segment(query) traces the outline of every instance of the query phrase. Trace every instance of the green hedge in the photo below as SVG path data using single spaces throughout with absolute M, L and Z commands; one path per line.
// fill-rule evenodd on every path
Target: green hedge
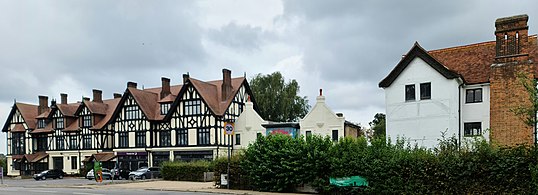
M 306 139 L 294 139 L 288 136 L 278 135 L 273 135 L 266 137 L 260 137 L 246 150 L 244 156 L 239 156 L 233 161 L 239 161 L 240 171 L 233 174 L 240 174 L 241 182 L 246 183 L 254 189 L 262 191 L 290 192 L 294 190 L 297 185 L 308 184 L 323 193 L 356 193 L 360 192 L 370 194 L 504 194 L 532 194 L 538 190 L 538 154 L 536 148 L 519 146 L 521 147 L 502 148 L 493 146 L 485 142 L 477 142 L 473 145 L 460 149 L 455 139 L 441 140 L 440 145 L 436 150 L 429 150 L 412 146 L 401 141 L 394 143 L 386 143 L 384 139 L 375 140 L 369 143 L 363 138 L 346 138 L 334 143 L 328 138 L 313 136 Z M 352 189 L 337 189 L 328 183 L 329 177 L 340 177 L 358 175 L 366 178 L 369 182 L 369 187 L 362 190 Z
M 177 161 L 172 162 L 164 162 L 161 167 L 161 173 L 164 180 L 185 181 L 203 181 L 204 177 L 204 172 L 210 172 L 213 170 L 213 166 L 211 162 L 205 161 L 183 162 Z
M 230 162 L 230 175 L 229 179 L 230 185 L 233 189 L 253 189 L 249 182 L 248 178 L 246 178 L 246 174 L 240 164 L 241 160 L 244 159 L 244 156 L 241 152 L 240 154 L 236 154 L 231 157 Z M 227 174 L 228 162 L 227 157 L 222 157 L 213 161 L 214 167 L 215 177 L 214 177 L 216 185 L 220 186 L 221 188 L 225 188 L 228 186 L 221 186 L 220 179 L 220 174 Z

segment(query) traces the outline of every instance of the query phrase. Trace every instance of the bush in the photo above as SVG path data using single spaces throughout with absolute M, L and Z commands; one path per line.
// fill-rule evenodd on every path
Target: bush
M 208 172 L 212 171 L 212 165 L 209 161 L 204 161 L 184 162 L 177 161 L 173 162 L 164 162 L 161 167 L 161 174 L 164 180 L 185 181 L 204 181 L 204 172 Z
M 273 135 L 258 138 L 255 143 L 251 144 L 243 156 L 236 157 L 233 161 L 231 174 L 232 186 L 246 183 L 256 190 L 286 192 L 293 191 L 297 185 L 309 184 L 321 193 L 353 194 L 357 193 L 378 194 L 510 194 L 529 194 L 538 191 L 538 152 L 535 148 L 522 146 L 506 148 L 494 146 L 484 141 L 476 141 L 471 146 L 460 148 L 455 137 L 440 141 L 438 149 L 431 150 L 412 146 L 400 139 L 394 144 L 386 142 L 384 138 L 373 140 L 370 144 L 363 138 L 345 138 L 333 143 L 330 139 L 313 136 L 306 139 L 300 138 L 296 139 L 283 135 Z M 370 186 L 364 189 L 350 188 L 337 188 L 328 184 L 329 177 L 343 177 L 356 175 L 366 178 Z M 232 180 L 240 177 L 240 182 Z
M 254 189 L 250 186 L 248 178 L 246 178 L 246 174 L 241 166 L 240 162 L 244 159 L 244 155 L 241 153 L 231 156 L 230 161 L 230 176 L 228 177 L 228 181 L 231 189 L 242 189 L 247 190 Z M 220 179 L 220 174 L 227 174 L 228 165 L 228 161 L 227 157 L 221 157 L 213 161 L 215 176 L 215 183 L 222 188 L 226 188 L 228 186 L 221 186 Z

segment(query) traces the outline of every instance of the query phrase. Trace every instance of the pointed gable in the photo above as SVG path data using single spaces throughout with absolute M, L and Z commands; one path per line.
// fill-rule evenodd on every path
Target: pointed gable
M 224 99 L 222 99 L 222 91 L 220 86 L 222 85 L 223 81 L 219 80 L 204 82 L 193 78 L 189 78 L 189 80 L 214 114 L 220 116 L 224 115 L 227 109 L 232 102 L 240 88 L 243 86 L 243 82 L 247 80 L 243 77 L 240 77 L 231 79 L 232 91 L 230 95 Z
M 379 87 L 385 88 L 390 86 L 396 79 L 415 58 L 420 58 L 443 76 L 448 79 L 461 78 L 457 73 L 451 70 L 442 64 L 433 57 L 416 42 L 409 52 L 403 58 L 389 74 L 389 75 L 382 80 L 379 84 Z
M 10 125 L 13 117 L 16 113 L 18 111 L 21 115 L 24 121 L 30 130 L 31 129 L 35 129 L 36 127 L 37 121 L 36 119 L 38 111 L 38 107 L 39 106 L 22 103 L 15 103 L 13 106 L 11 111 L 6 121 L 2 130 L 3 132 L 7 132 Z

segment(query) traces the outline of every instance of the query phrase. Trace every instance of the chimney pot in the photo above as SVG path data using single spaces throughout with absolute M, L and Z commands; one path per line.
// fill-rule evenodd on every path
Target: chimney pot
M 161 79 L 162 83 L 162 87 L 160 95 L 161 100 L 162 99 L 171 94 L 170 87 L 170 79 L 165 77 L 162 77 Z
M 127 83 L 127 87 L 130 88 L 137 88 L 137 83 L 135 82 L 130 81 Z
M 114 93 L 113 95 L 114 99 L 119 98 L 123 97 L 122 96 L 122 94 L 118 93 Z
M 335 114 L 339 117 L 343 117 L 344 116 L 343 113 L 337 113 Z
M 231 71 L 227 69 L 224 69 L 222 70 L 223 74 L 223 79 L 221 87 L 222 99 L 223 100 L 224 100 L 230 95 L 232 91 L 231 78 Z
M 323 96 L 322 91 L 322 89 L 319 89 L 319 96 Z
M 188 73 L 187 74 L 183 74 L 183 83 L 185 84 L 188 80 L 190 77 Z
M 92 92 L 93 90 L 93 102 L 97 102 L 100 103 L 104 102 L 102 100 L 102 91 L 97 89 L 93 89 Z
M 67 99 L 68 95 L 64 93 L 62 93 L 60 94 L 61 98 L 61 104 L 67 104 Z

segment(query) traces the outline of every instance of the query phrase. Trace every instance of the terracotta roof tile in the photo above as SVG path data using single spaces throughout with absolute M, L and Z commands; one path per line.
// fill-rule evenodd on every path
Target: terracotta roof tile
M 48 155 L 48 154 L 44 152 L 36 152 L 38 153 L 30 154 L 25 154 L 23 158 L 27 160 L 29 162 L 33 163 L 38 162 L 43 159 L 49 156 Z
M 73 117 L 74 117 L 76 112 L 80 105 L 80 103 L 73 103 L 69 104 L 56 104 L 56 105 L 61 112 L 64 116 Z
M 105 100 L 104 99 L 103 104 L 105 104 L 107 108 L 106 110 L 105 117 L 95 124 L 91 129 L 95 130 L 99 130 L 103 128 L 110 120 L 120 100 L 120 98 L 117 98 L 113 99 Z
M 197 90 L 213 112 L 217 115 L 224 115 L 228 107 L 234 99 L 235 95 L 241 86 L 245 79 L 244 77 L 239 77 L 237 78 L 232 78 L 231 81 L 232 85 L 232 89 L 231 93 L 227 98 L 223 100 L 221 94 L 221 86 L 223 81 L 219 80 L 204 82 L 196 79 L 190 78 L 189 79 L 193 85 Z
M 38 129 L 34 129 L 34 130 L 30 132 L 31 134 L 44 133 L 53 133 L 54 131 L 52 127 L 52 123 L 48 123 L 46 127 Z
M 86 100 L 83 100 L 85 106 L 86 104 L 86 106 L 92 114 L 96 114 L 105 115 L 107 112 L 107 104 L 103 103 L 90 101 Z
M 179 94 L 180 91 L 183 86 L 184 85 L 172 85 L 171 84 L 170 89 L 171 94 Z M 162 87 L 157 87 L 153 88 L 147 88 L 142 91 L 146 91 L 151 92 L 156 94 L 160 94 L 160 93 L 162 89 Z
M 490 70 L 490 66 L 494 63 L 495 55 L 495 41 L 490 41 L 468 45 L 447 48 L 429 51 L 427 52 L 445 66 L 461 75 L 468 84 L 486 83 L 489 82 Z M 529 53 L 531 57 L 535 56 L 538 57 L 537 35 L 534 35 L 529 36 L 530 47 L 530 51 Z M 538 71 L 538 65 L 537 67 L 537 73 Z
M 162 99 L 157 102 L 161 103 L 169 103 L 173 102 L 176 98 L 177 96 L 171 94 Z
M 36 127 L 37 121 L 36 119 L 38 111 L 38 106 L 34 105 L 27 104 L 21 103 L 17 103 L 15 104 L 22 116 L 27 125 L 28 125 L 29 129 L 35 129 Z
M 149 120 L 155 120 L 158 115 L 156 115 L 155 110 L 156 112 L 156 108 L 159 108 L 158 100 L 158 94 L 149 91 L 145 91 L 133 88 L 128 88 L 128 89 L 138 104 L 142 111 L 146 116 Z
M 46 111 L 36 117 L 38 119 L 48 118 L 51 112 L 51 110 L 49 107 Z
M 79 118 L 77 117 L 71 124 L 62 130 L 62 131 L 67 132 L 74 132 L 82 130 L 79 127 Z

